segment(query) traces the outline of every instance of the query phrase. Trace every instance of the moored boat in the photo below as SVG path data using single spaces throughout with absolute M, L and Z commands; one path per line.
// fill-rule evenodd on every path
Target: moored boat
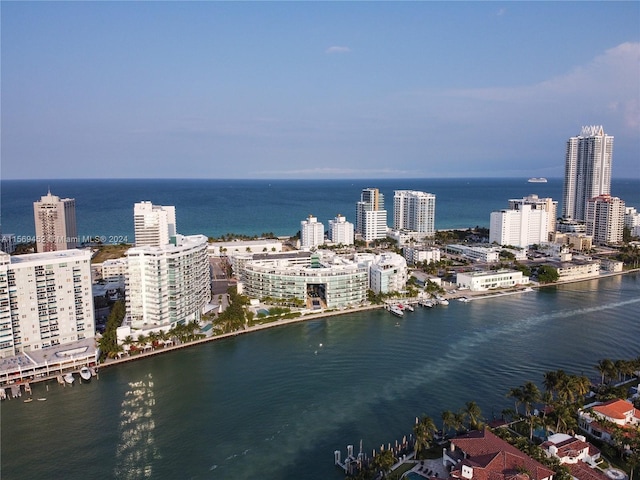
M 388 308 L 389 311 L 394 315 L 399 317 L 403 317 L 404 313 L 403 310 L 396 305 L 390 305 Z
M 82 379 L 86 381 L 90 381 L 92 374 L 91 376 L 91 372 L 88 367 L 84 366 L 80 369 L 80 375 Z
M 75 378 L 72 373 L 68 373 L 63 377 L 65 382 L 68 384 L 73 384 L 73 383 L 75 380 Z

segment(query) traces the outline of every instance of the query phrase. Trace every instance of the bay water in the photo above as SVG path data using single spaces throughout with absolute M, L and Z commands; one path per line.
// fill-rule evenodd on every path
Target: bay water
M 383 309 L 308 321 L 221 340 L 103 370 L 89 383 L 63 387 L 53 383 L 33 385 L 34 397 L 47 397 L 46 401 L 5 400 L 1 407 L 1 462 L 3 479 L 100 478 L 129 479 L 341 479 L 345 475 L 332 464 L 336 448 L 345 454 L 347 444 L 353 444 L 357 452 L 360 440 L 366 453 L 410 434 L 416 416 L 428 414 L 441 426 L 441 411 L 462 409 L 466 401 L 477 401 L 486 420 L 500 416 L 501 410 L 514 407 L 507 390 L 530 380 L 541 385 L 543 372 L 559 369 L 597 379 L 596 363 L 602 358 L 625 359 L 640 356 L 640 274 L 630 274 L 546 288 L 531 292 L 426 309 L 419 307 L 399 321 Z

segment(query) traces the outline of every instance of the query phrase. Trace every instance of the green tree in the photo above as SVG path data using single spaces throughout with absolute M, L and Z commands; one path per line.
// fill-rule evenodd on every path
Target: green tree
M 551 283 L 555 282 L 559 279 L 559 275 L 556 269 L 550 266 L 546 265 L 542 265 L 537 268 L 538 281 L 541 283 Z
M 435 423 L 431 417 L 424 415 L 420 419 L 416 419 L 416 424 L 414 425 L 415 451 L 416 457 L 418 457 L 422 451 L 430 448 L 434 435 L 437 430 Z
M 481 410 L 475 401 L 466 402 L 463 412 L 465 416 L 469 421 L 469 429 L 478 429 L 482 428 L 483 423 L 482 421 Z
M 394 464 L 396 460 L 391 450 L 383 450 L 373 458 L 372 465 L 377 472 L 381 472 L 383 477 L 385 477 L 391 469 Z

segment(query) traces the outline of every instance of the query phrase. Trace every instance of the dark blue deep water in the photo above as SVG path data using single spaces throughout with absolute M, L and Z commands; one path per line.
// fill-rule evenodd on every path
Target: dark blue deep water
M 535 193 L 541 197 L 550 197 L 562 203 L 562 179 L 551 179 L 545 184 L 532 184 L 523 179 L 475 179 L 315 180 L 109 180 L 3 180 L 0 184 L 1 232 L 34 236 L 33 203 L 49 191 L 60 197 L 75 198 L 78 236 L 104 236 L 108 238 L 126 237 L 133 243 L 133 203 L 147 200 L 160 205 L 175 205 L 178 232 L 186 235 L 195 234 L 218 236 L 228 233 L 255 235 L 271 232 L 279 236 L 294 235 L 300 228 L 300 222 L 312 214 L 328 228 L 328 220 L 339 214 L 346 216 L 348 221 L 355 223 L 355 205 L 363 188 L 379 188 L 384 195 L 389 225 L 393 225 L 393 191 L 400 189 L 414 189 L 436 194 L 436 229 L 466 228 L 478 225 L 489 227 L 490 212 L 508 207 L 508 200 Z M 629 205 L 640 207 L 640 180 L 613 180 L 612 195 L 619 196 Z

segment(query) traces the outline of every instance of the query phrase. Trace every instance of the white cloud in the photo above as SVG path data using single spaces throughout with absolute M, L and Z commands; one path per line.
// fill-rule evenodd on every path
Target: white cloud
M 344 46 L 332 46 L 325 50 L 325 53 L 329 54 L 340 53 L 347 53 L 351 52 L 351 48 Z

